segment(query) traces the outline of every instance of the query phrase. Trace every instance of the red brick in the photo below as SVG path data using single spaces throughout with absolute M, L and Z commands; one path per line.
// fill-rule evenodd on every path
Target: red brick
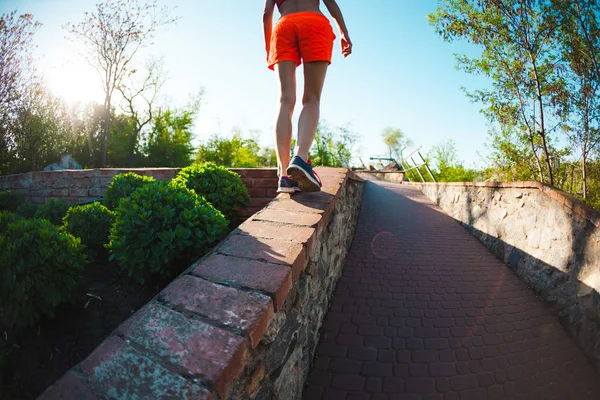
M 68 372 L 52 386 L 45 391 L 37 400 L 95 400 L 99 398 L 72 372 Z
M 249 203 L 250 207 L 264 207 L 272 201 L 272 198 L 268 198 L 264 197 L 265 198 L 251 198 Z
M 302 244 L 274 239 L 259 238 L 245 235 L 237 235 L 232 237 L 218 248 L 219 253 L 227 255 L 240 257 L 272 263 L 286 265 L 292 269 L 292 277 L 295 282 L 305 268 L 306 260 L 304 248 Z
M 56 198 L 61 198 L 68 197 L 69 195 L 69 190 L 67 189 L 59 189 L 55 190 L 52 190 L 50 194 L 51 197 Z
M 199 376 L 219 393 L 220 397 L 225 397 L 248 361 L 249 355 L 247 344 L 245 339 L 232 333 L 189 318 L 156 303 L 151 303 L 138 312 L 118 329 L 121 333 L 146 350 L 177 366 L 190 375 Z
M 142 354 L 126 344 L 123 340 L 113 336 L 104 342 L 88 357 L 81 364 L 82 373 L 90 380 L 89 386 L 96 391 L 107 394 L 110 398 L 127 398 L 178 399 L 185 398 L 212 399 L 211 394 L 205 389 L 188 381 L 180 375 L 173 372 Z
M 207 258 L 194 268 L 193 273 L 195 275 L 209 280 L 226 284 L 231 284 L 262 291 L 270 294 L 274 299 L 275 311 L 280 310 L 284 303 L 292 287 L 292 272 L 291 268 L 279 264 L 269 263 L 259 261 L 216 254 Z
M 266 197 L 274 198 L 278 195 L 277 190 L 276 188 L 266 188 Z
M 248 335 L 253 348 L 258 345 L 273 317 L 273 304 L 269 297 L 256 292 L 252 293 L 208 282 L 202 279 L 187 275 L 179 278 L 167 287 L 161 294 L 162 298 L 174 306 L 183 308 L 229 326 L 240 329 Z
M 277 178 L 277 168 L 230 168 L 229 170 L 236 173 L 242 177 L 247 178 Z
M 314 227 L 323 219 L 320 214 L 296 212 L 283 210 L 264 209 L 252 219 L 277 223 L 285 223 L 303 226 Z
M 106 190 L 101 188 L 95 188 L 95 187 L 89 189 L 89 196 L 92 197 L 103 197 Z
M 261 198 L 268 197 L 267 194 L 267 189 L 265 188 L 249 188 L 248 191 L 251 198 Z
M 265 207 L 247 207 L 241 209 L 237 211 L 237 216 L 247 218 L 255 214 L 263 209 Z
M 278 183 L 278 179 L 276 178 L 246 178 L 243 183 L 246 183 L 247 187 L 258 188 L 277 188 Z
M 315 229 L 307 227 L 300 227 L 287 225 L 275 224 L 265 222 L 249 220 L 238 227 L 242 234 L 249 235 L 256 237 L 270 239 L 288 240 L 298 243 L 305 243 L 308 249 L 310 248 L 315 236 Z
M 283 210 L 295 212 L 301 212 L 322 214 L 328 209 L 329 205 L 328 203 L 307 201 L 302 198 L 300 198 L 296 195 L 294 199 L 286 198 L 281 194 L 276 200 L 272 202 L 268 205 L 267 209 L 272 210 Z

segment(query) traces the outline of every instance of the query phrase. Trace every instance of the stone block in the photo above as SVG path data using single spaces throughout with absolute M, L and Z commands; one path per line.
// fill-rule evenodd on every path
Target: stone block
M 306 265 L 306 257 L 304 248 L 302 244 L 283 240 L 259 238 L 246 235 L 235 235 L 217 249 L 221 254 L 278 264 L 287 265 L 292 269 L 292 277 L 295 282 Z
M 266 330 L 273 316 L 273 303 L 269 297 L 256 292 L 248 292 L 212 283 L 196 277 L 186 275 L 179 278 L 166 288 L 161 294 L 162 299 L 179 309 L 187 310 L 205 317 L 227 326 L 238 329 L 248 335 L 252 348 L 256 347 Z
M 274 300 L 275 311 L 280 310 L 292 287 L 292 269 L 283 265 L 222 255 L 218 254 L 214 254 L 204 260 L 193 269 L 192 274 L 211 281 L 258 290 L 266 293 L 272 296 Z
M 199 399 L 208 400 L 214 398 L 208 390 L 187 380 L 180 375 L 173 372 L 137 351 L 122 340 L 113 336 L 104 342 L 87 358 L 81 364 L 81 368 L 85 377 L 89 380 L 90 387 L 97 393 L 105 395 L 101 397 L 117 398 L 178 399 Z
M 138 312 L 119 328 L 119 332 L 145 350 L 157 355 L 187 374 L 200 379 L 210 387 L 214 387 L 220 397 L 225 397 L 228 391 L 240 374 L 249 357 L 248 347 L 244 338 L 227 331 L 214 327 L 203 322 L 192 319 L 156 303 L 151 303 Z

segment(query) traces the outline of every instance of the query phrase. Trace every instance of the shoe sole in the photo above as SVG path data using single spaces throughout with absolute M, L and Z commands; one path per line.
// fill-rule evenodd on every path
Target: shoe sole
M 287 187 L 277 188 L 277 193 L 294 193 L 301 190 L 299 189 L 301 188 L 293 188 L 295 187 L 289 188 Z
M 305 170 L 300 167 L 294 165 L 290 165 L 286 171 L 287 175 L 298 181 L 301 191 L 308 192 L 317 192 L 321 190 L 319 183 L 314 180 Z

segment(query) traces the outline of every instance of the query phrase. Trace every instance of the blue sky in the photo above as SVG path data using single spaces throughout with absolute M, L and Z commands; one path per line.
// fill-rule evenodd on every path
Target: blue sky
M 332 126 L 349 124 L 361 139 L 356 154 L 366 161 L 371 156 L 385 153 L 380 133 L 387 126 L 399 128 L 426 152 L 434 145 L 449 139 L 455 139 L 459 157 L 468 166 L 482 165 L 480 154 L 487 154 L 488 123 L 479 112 L 480 104 L 471 104 L 460 88 L 477 89 L 489 84 L 483 78 L 471 76 L 455 69 L 454 53 L 472 53 L 476 50 L 464 43 L 448 44 L 438 37 L 425 18 L 436 9 L 436 0 L 339 0 L 354 46 L 354 53 L 346 59 L 342 58 L 338 39 L 323 92 L 321 118 Z M 251 130 L 262 145 L 272 145 L 273 122 L 278 94 L 274 73 L 266 68 L 261 22 L 263 0 L 180 0 L 163 2 L 176 8 L 173 14 L 181 17 L 177 24 L 160 28 L 152 45 L 139 54 L 139 62 L 152 55 L 164 56 L 169 79 L 164 88 L 163 104 L 183 106 L 191 94 L 204 89 L 203 103 L 195 127 L 196 141 L 206 140 L 212 133 L 229 134 L 234 126 L 248 134 Z M 51 89 L 71 103 L 77 100 L 103 100 L 99 75 L 77 54 L 77 44 L 68 40 L 61 26 L 68 22 L 79 22 L 85 12 L 94 9 L 95 0 L 0 0 L 0 12 L 18 11 L 32 13 L 43 25 L 35 36 L 37 68 L 43 73 Z M 298 69 L 298 102 L 301 98 L 302 73 Z M 296 109 L 296 119 L 300 109 L 300 102 Z

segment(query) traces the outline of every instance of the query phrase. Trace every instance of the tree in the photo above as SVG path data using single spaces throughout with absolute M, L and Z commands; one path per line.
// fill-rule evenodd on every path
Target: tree
M 240 130 L 235 129 L 231 138 L 223 137 L 215 134 L 205 143 L 201 144 L 196 155 L 196 162 L 205 162 L 210 161 L 222 166 L 236 168 L 245 168 L 269 166 L 277 166 L 277 160 L 274 148 L 261 149 L 256 140 L 252 138 L 244 138 Z
M 96 67 L 101 76 L 105 96 L 104 107 L 105 114 L 104 118 L 100 167 L 106 167 L 107 146 L 110 127 L 111 107 L 114 91 L 120 87 L 124 79 L 133 67 L 133 60 L 139 49 L 147 45 L 158 27 L 177 21 L 175 18 L 169 18 L 169 8 L 158 6 L 157 0 L 105 0 L 96 5 L 96 10 L 90 13 L 85 12 L 86 18 L 77 24 L 66 24 L 66 29 L 76 38 L 81 40 L 87 48 L 87 60 L 92 66 Z
M 358 136 L 347 126 L 330 128 L 326 123 L 320 122 L 317 128 L 314 142 L 309 155 L 314 164 L 318 165 L 334 167 L 342 167 L 349 168 L 351 161 L 354 148 L 358 140 Z
M 10 169 L 15 156 L 13 139 L 9 130 L 10 121 L 14 116 L 19 99 L 19 93 L 24 84 L 25 77 L 29 64 L 33 36 L 41 24 L 35 21 L 31 14 L 17 15 L 16 11 L 5 14 L 0 14 L 0 174 L 5 174 Z
M 581 156 L 582 186 L 582 196 L 584 200 L 588 198 L 588 160 L 592 152 L 596 149 L 600 139 L 600 0 L 579 0 L 561 1 L 553 0 L 548 12 L 553 14 L 559 25 L 559 41 L 563 58 L 568 67 L 565 77 L 567 82 L 563 99 L 569 124 L 564 129 L 575 147 L 579 148 Z
M 401 163 L 404 161 L 403 156 L 403 151 L 407 148 L 412 145 L 412 140 L 409 138 L 399 129 L 391 127 L 386 127 L 383 131 L 381 135 L 384 142 L 388 149 L 389 153 L 389 158 L 394 158 Z
M 436 165 L 437 170 L 435 174 L 438 181 L 447 182 L 467 182 L 475 180 L 477 173 L 475 170 L 464 168 L 461 161 L 458 160 L 456 145 L 454 140 L 449 140 L 432 147 L 429 156 Z
M 539 179 L 543 181 L 547 175 L 550 184 L 554 184 L 550 154 L 547 143 L 549 135 L 560 123 L 560 108 L 555 107 L 556 97 L 563 93 L 558 68 L 559 58 L 555 38 L 557 20 L 547 13 L 549 0 L 442 0 L 436 12 L 428 16 L 430 22 L 446 41 L 464 39 L 482 48 L 481 56 L 471 58 L 465 55 L 457 57 L 459 67 L 467 72 L 484 75 L 492 79 L 492 89 L 478 90 L 469 94 L 472 99 L 486 105 L 485 114 L 492 121 L 505 125 L 515 126 L 526 132 L 536 163 Z M 539 155 L 535 146 L 535 137 L 540 139 L 543 156 Z M 552 117 L 556 117 L 555 126 L 549 128 Z
M 153 121 L 157 106 L 156 104 L 159 93 L 167 78 L 164 69 L 164 58 L 151 58 L 146 62 L 145 73 L 141 79 L 136 80 L 135 78 L 140 76 L 139 70 L 135 69 L 128 74 L 127 81 L 117 87 L 126 104 L 121 109 L 125 115 L 121 118 L 120 125 L 126 130 L 117 130 L 116 133 L 121 135 L 127 131 L 126 141 L 127 145 L 123 150 L 129 154 L 126 158 L 119 157 L 120 166 L 135 164 L 135 160 L 141 157 L 139 145 L 144 139 L 144 135 L 147 131 Z M 112 165 L 118 165 L 116 159 L 110 159 Z M 114 142 L 118 142 L 122 138 L 116 138 Z
M 23 83 L 23 78 L 30 61 L 30 52 L 32 48 L 32 39 L 35 32 L 41 24 L 35 21 L 30 13 L 17 16 L 16 11 L 9 13 L 0 15 L 0 114 L 5 116 L 14 111 L 14 107 L 19 97 L 19 91 Z
M 39 171 L 49 164 L 59 161 L 62 154 L 67 148 L 70 129 L 67 111 L 63 103 L 46 89 L 42 83 L 38 83 L 28 86 L 21 94 L 20 103 L 15 112 L 15 117 L 11 123 L 10 128 L 14 143 L 14 149 L 16 161 L 13 165 L 13 172 Z
M 70 130 L 70 136 L 68 139 L 68 151 L 71 156 L 85 168 L 99 168 L 100 154 L 102 150 L 102 122 L 104 118 L 104 105 L 91 103 L 86 105 L 78 104 L 74 106 L 69 110 Z
M 114 167 L 141 167 L 144 163 L 144 156 L 141 151 L 140 146 L 138 125 L 130 116 L 121 114 L 119 115 L 113 115 L 111 118 L 110 134 L 107 145 L 107 165 Z
M 191 143 L 193 138 L 192 130 L 194 118 L 197 112 L 196 108 L 184 110 L 159 110 L 154 118 L 153 125 L 146 144 L 147 166 L 166 167 L 184 167 L 190 165 L 192 160 L 192 154 L 194 149 Z

